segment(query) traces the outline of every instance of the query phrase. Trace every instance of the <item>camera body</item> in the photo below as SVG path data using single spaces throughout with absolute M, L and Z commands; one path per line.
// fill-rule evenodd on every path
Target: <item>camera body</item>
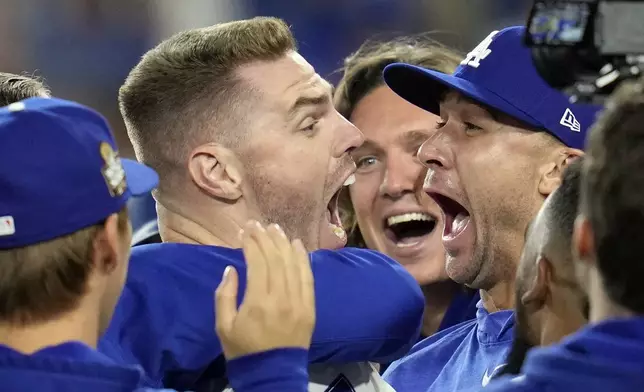
M 527 24 L 525 39 L 525 44 L 532 49 L 533 61 L 539 73 L 548 84 L 567 93 L 573 102 L 583 102 L 602 103 L 621 81 L 638 77 L 644 73 L 644 0 L 621 1 L 601 0 L 535 0 Z

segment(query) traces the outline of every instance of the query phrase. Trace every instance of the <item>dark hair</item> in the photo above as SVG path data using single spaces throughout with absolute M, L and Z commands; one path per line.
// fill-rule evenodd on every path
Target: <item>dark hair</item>
M 547 208 L 547 220 L 550 231 L 546 244 L 542 244 L 551 252 L 556 252 L 558 259 L 571 261 L 567 264 L 572 268 L 571 240 L 578 209 L 580 189 L 581 169 L 583 162 L 583 157 L 579 157 L 569 164 L 563 172 L 561 184 L 550 197 Z M 494 378 L 498 378 L 508 374 L 513 375 L 520 374 L 527 353 L 534 345 L 527 336 L 524 327 L 525 319 L 521 308 L 517 306 L 516 315 L 517 324 L 515 328 L 512 346 L 506 358 L 506 364 L 503 368 Z M 530 263 L 526 270 L 525 274 L 531 276 L 535 273 L 536 263 Z M 520 300 L 522 289 L 517 286 L 517 304 Z
M 411 37 L 401 37 L 387 42 L 367 41 L 354 53 L 344 60 L 343 75 L 334 92 L 334 104 L 337 110 L 349 120 L 358 102 L 371 92 L 385 83 L 382 74 L 385 67 L 390 64 L 400 62 L 416 65 L 446 73 L 451 73 L 462 59 L 461 55 L 437 42 L 425 34 Z M 367 247 L 360 232 L 351 202 L 348 189 L 343 189 L 340 195 L 340 207 L 343 224 L 348 231 L 348 246 L 361 247 Z
M 31 77 L 8 73 L 0 72 L 0 106 L 5 106 L 15 102 L 34 97 L 43 96 L 49 96 L 50 92 L 43 82 L 35 77 Z
M 624 82 L 607 102 L 605 110 L 592 128 L 587 143 L 587 157 L 584 163 L 582 178 L 581 211 L 589 220 L 592 227 L 597 263 L 607 294 L 611 300 L 636 313 L 644 314 L 644 289 L 641 281 L 644 274 L 644 263 L 641 259 L 644 252 L 644 80 L 633 82 Z
M 552 195 L 548 207 L 548 217 L 549 225 L 552 230 L 551 234 L 548 239 L 549 245 L 555 247 L 554 251 L 558 252 L 559 257 L 568 260 L 572 260 L 571 243 L 575 222 L 578 213 L 580 193 L 581 170 L 584 158 L 579 157 L 569 164 L 564 171 L 561 184 Z
M 119 92 L 120 109 L 131 141 L 138 159 L 156 169 L 160 175 L 159 192 L 173 182 L 168 173 L 182 171 L 184 161 L 191 150 L 201 143 L 215 140 L 224 144 L 236 144 L 241 136 L 239 123 L 250 108 L 242 103 L 249 100 L 251 87 L 245 86 L 236 73 L 238 67 L 257 61 L 276 60 L 297 47 L 289 26 L 278 18 L 258 17 L 253 19 L 230 22 L 181 32 L 164 41 L 144 55 L 142 59 L 130 73 Z

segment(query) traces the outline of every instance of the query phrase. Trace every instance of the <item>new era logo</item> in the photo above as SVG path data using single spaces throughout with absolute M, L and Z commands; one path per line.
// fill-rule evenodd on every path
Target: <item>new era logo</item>
M 15 234 L 15 227 L 14 220 L 12 216 L 4 216 L 0 217 L 0 236 L 7 236 Z
M 567 108 L 564 113 L 560 121 L 560 124 L 570 129 L 575 132 L 579 132 L 581 131 L 580 124 L 570 109 Z

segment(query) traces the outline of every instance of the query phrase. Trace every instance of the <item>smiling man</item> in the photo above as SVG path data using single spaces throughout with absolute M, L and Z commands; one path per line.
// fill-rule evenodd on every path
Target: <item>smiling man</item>
M 580 156 L 586 130 L 592 123 L 599 107 L 569 103 L 566 96 L 551 88 L 541 79 L 532 63 L 530 50 L 522 45 L 523 27 L 511 27 L 492 33 L 467 55 L 453 74 L 449 75 L 405 64 L 390 65 L 385 71 L 385 80 L 394 91 L 413 104 L 440 115 L 439 129 L 419 150 L 419 158 L 428 168 L 424 189 L 440 206 L 444 217 L 443 242 L 447 255 L 446 266 L 448 275 L 457 282 L 480 290 L 482 299 L 479 304 L 476 320 L 460 324 L 427 338 L 416 346 L 409 355 L 390 367 L 384 378 L 397 390 L 434 391 L 461 391 L 485 385 L 502 368 L 513 338 L 514 316 L 514 283 L 527 225 L 534 217 L 548 195 L 560 185 L 562 172 L 575 157 Z M 443 97 L 436 105 L 436 95 Z
M 346 225 L 349 229 L 349 245 L 375 249 L 393 258 L 404 266 L 418 282 L 426 298 L 422 335 L 426 337 L 457 323 L 474 318 L 479 294 L 448 279 L 445 269 L 445 254 L 441 241 L 443 222 L 439 206 L 422 189 L 426 169 L 417 158 L 417 150 L 434 132 L 440 117 L 411 104 L 402 99 L 385 84 L 382 72 L 387 65 L 402 62 L 444 72 L 452 72 L 461 60 L 461 55 L 425 36 L 399 37 L 387 42 L 367 42 L 357 51 L 345 60 L 344 73 L 334 93 L 335 107 L 365 134 L 365 143 L 351 152 L 357 167 L 354 183 L 340 196 Z

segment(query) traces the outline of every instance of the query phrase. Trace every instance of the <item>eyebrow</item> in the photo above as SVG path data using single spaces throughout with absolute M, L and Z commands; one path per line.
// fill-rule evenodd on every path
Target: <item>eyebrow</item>
M 303 96 L 299 96 L 290 108 L 287 115 L 291 120 L 302 107 L 311 106 L 319 106 L 326 105 L 330 104 L 331 99 L 332 85 L 325 80 L 322 80 L 321 83 L 326 91 L 326 92 L 321 94 L 315 95 Z
M 356 155 L 362 153 L 369 152 L 373 152 L 380 153 L 384 150 L 383 149 L 379 144 L 371 140 L 367 139 L 366 139 L 362 145 L 356 148 L 352 151 L 352 155 Z
M 430 136 L 427 131 L 419 130 L 410 130 L 399 135 L 396 139 L 397 143 L 401 144 L 407 149 L 417 149 L 419 144 L 423 143 L 430 138 Z
M 507 116 L 498 110 L 477 102 L 470 98 L 458 92 L 457 92 L 456 96 L 455 103 L 459 103 L 463 102 L 472 105 L 476 106 L 484 110 L 494 121 L 498 122 L 502 122 L 504 116 Z M 442 95 L 440 99 L 441 103 L 445 101 L 448 96 L 450 92 L 454 93 L 454 90 L 446 90 Z

